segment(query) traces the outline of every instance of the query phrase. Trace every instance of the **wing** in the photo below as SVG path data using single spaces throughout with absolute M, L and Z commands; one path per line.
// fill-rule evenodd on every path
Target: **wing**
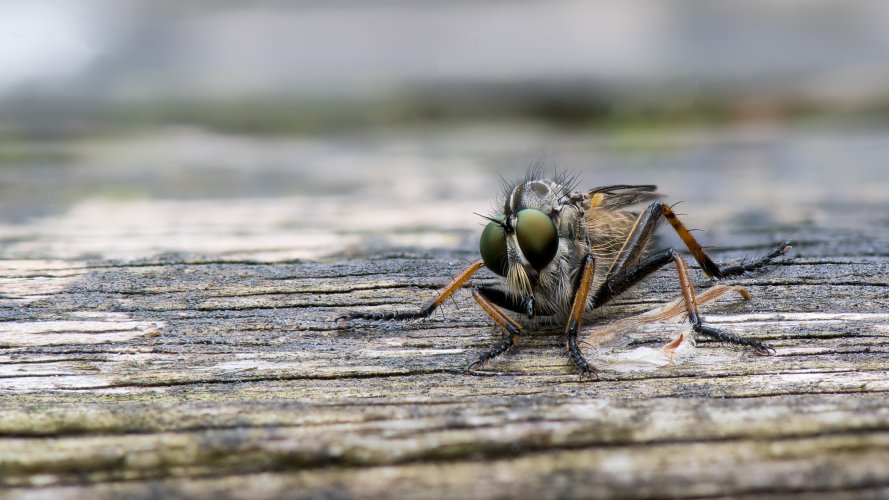
M 594 188 L 585 194 L 589 200 L 592 208 L 599 208 L 607 210 L 617 210 L 635 204 L 652 201 L 663 196 L 655 191 L 657 186 L 653 185 L 613 185 Z
M 589 234 L 591 249 L 595 256 L 604 264 L 614 259 L 620 251 L 625 241 L 635 224 L 638 214 L 625 209 L 633 205 L 654 200 L 663 196 L 655 191 L 657 186 L 651 185 L 612 185 L 596 188 L 585 194 L 585 198 L 589 201 L 590 207 L 585 210 L 584 218 Z

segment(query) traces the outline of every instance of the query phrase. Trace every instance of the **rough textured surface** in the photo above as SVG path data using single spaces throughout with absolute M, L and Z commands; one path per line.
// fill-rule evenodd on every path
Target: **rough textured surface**
M 384 182 L 360 171 L 340 185 L 312 171 L 317 144 L 276 145 L 305 167 L 257 172 L 275 179 L 299 176 L 308 186 L 264 199 L 195 197 L 175 196 L 189 170 L 160 173 L 151 198 L 107 197 L 86 190 L 83 200 L 29 218 L 27 206 L 0 227 L 0 435 L 0 481 L 15 497 L 42 498 L 166 497 L 216 495 L 259 498 L 280 496 L 507 497 L 669 496 L 829 494 L 881 497 L 889 496 L 889 261 L 886 205 L 847 186 L 806 180 L 792 160 L 786 171 L 748 165 L 739 182 L 732 167 L 707 171 L 708 151 L 777 149 L 796 152 L 827 147 L 805 135 L 762 144 L 710 138 L 666 152 L 667 158 L 703 156 L 684 171 L 625 170 L 627 180 L 672 185 L 690 226 L 711 229 L 701 236 L 721 262 L 765 252 L 781 239 L 795 240 L 792 256 L 767 273 L 733 280 L 753 293 L 750 303 L 729 295 L 703 307 L 705 321 L 730 331 L 768 341 L 778 352 L 773 358 L 705 340 L 665 367 L 632 361 L 632 355 L 658 348 L 687 327 L 677 320 L 649 326 L 588 354 L 600 368 L 600 382 L 581 382 L 562 351 L 561 331 L 549 327 L 524 337 L 519 346 L 475 376 L 462 369 L 500 336 L 465 292 L 428 320 L 409 324 L 333 321 L 349 310 L 392 310 L 418 307 L 474 257 L 477 222 L 470 212 L 486 210 L 497 179 L 466 159 L 484 149 L 459 134 L 443 146 L 423 136 L 406 146 L 391 138 L 368 144 L 327 145 L 331 151 L 363 151 L 366 165 L 381 165 L 403 153 L 419 166 L 413 174 L 391 164 Z M 667 268 L 590 319 L 589 329 L 659 307 L 678 297 L 674 271 Z M 128 159 L 95 147 L 66 173 L 73 189 L 99 178 L 103 163 L 126 166 Z M 677 175 L 740 184 L 719 200 L 672 179 Z M 746 205 L 736 203 L 762 179 L 801 179 L 797 190 L 782 184 Z M 865 156 L 847 182 L 864 184 L 864 173 L 877 171 Z M 491 147 L 510 162 L 523 147 L 505 141 Z M 109 167 L 109 177 L 124 185 L 139 170 Z M 199 136 L 187 140 L 218 147 L 238 140 Z M 582 157 L 571 137 L 555 144 Z M 27 185 L 37 174 L 6 171 Z M 620 176 L 603 170 L 590 175 L 607 181 Z M 484 271 L 474 283 L 494 283 L 494 276 Z M 711 284 L 694 269 L 699 290 Z M 373 188 L 354 188 L 364 174 Z M 873 178 L 885 194 L 889 178 Z M 441 161 L 441 150 L 461 152 Z M 454 175 L 439 182 L 442 167 Z M 676 244 L 666 232 L 662 244 Z

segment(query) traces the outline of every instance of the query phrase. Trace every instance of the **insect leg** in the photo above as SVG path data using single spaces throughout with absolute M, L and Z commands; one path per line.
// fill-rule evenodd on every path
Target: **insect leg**
M 670 207 L 665 204 L 657 202 L 651 206 L 658 205 L 663 215 L 674 229 L 706 274 L 712 278 L 721 279 L 732 276 L 740 275 L 749 272 L 758 270 L 769 264 L 776 258 L 790 250 L 790 242 L 785 242 L 767 255 L 752 261 L 738 265 L 721 268 L 713 261 L 684 225 L 677 217 Z
M 755 340 L 745 339 L 733 334 L 726 332 L 704 325 L 699 314 L 693 288 L 686 266 L 680 255 L 674 253 L 673 257 L 679 276 L 680 286 L 686 305 L 690 321 L 694 331 L 717 340 L 752 347 L 758 354 L 767 355 L 775 354 L 775 350 L 766 344 Z
M 594 294 L 593 307 L 600 307 L 669 262 L 671 257 L 663 252 L 647 257 L 633 267 L 629 267 L 629 263 L 637 261 L 643 253 L 652 239 L 654 232 L 662 214 L 662 203 L 656 202 L 650 205 L 636 220 L 621 248 L 616 259 L 612 262 L 604 280 Z
M 668 221 L 704 271 L 709 276 L 717 279 L 721 279 L 758 270 L 769 264 L 776 258 L 790 250 L 790 242 L 786 242 L 780 245 L 768 255 L 746 263 L 722 268 L 713 261 L 668 205 L 661 202 L 654 202 L 638 217 L 616 258 L 612 263 L 607 274 L 607 279 L 617 274 L 629 263 L 637 259 L 644 252 L 645 248 L 653 235 L 654 231 L 662 216 Z
M 492 303 L 501 308 L 517 313 L 527 315 L 528 313 L 528 299 L 520 300 L 509 294 L 499 288 L 494 287 L 478 286 L 477 289 Z M 532 308 L 533 316 L 550 316 L 556 313 L 551 310 L 536 302 L 532 302 Z
M 347 315 L 340 318 L 376 320 L 384 321 L 387 320 L 405 320 L 425 318 L 429 316 L 446 300 L 467 281 L 480 269 L 484 266 L 484 262 L 480 260 L 473 263 L 465 269 L 447 285 L 441 290 L 436 298 L 425 305 L 419 311 L 411 312 L 374 313 L 360 312 L 351 312 Z
M 640 327 L 640 325 L 666 321 L 686 312 L 685 299 L 677 299 L 659 309 L 645 312 L 637 315 L 616 320 L 588 331 L 585 336 L 587 340 L 600 344 L 606 342 L 610 342 L 619 336 Z M 736 292 L 746 300 L 752 299 L 747 290 L 742 287 L 718 284 L 695 295 L 696 301 L 699 307 L 705 304 L 716 300 L 730 292 Z
M 481 308 L 499 325 L 504 329 L 506 335 L 503 341 L 492 350 L 485 352 L 480 355 L 478 360 L 474 362 L 467 367 L 467 372 L 471 372 L 474 367 L 481 365 L 505 352 L 518 342 L 521 337 L 521 326 L 502 312 L 487 296 L 486 294 L 490 289 L 478 287 L 472 290 L 472 296 Z
M 594 370 L 587 361 L 577 345 L 577 334 L 585 311 L 594 273 L 594 259 L 590 254 L 583 259 L 583 263 L 575 283 L 572 304 L 565 331 L 566 335 L 566 349 L 573 362 L 581 370 L 581 377 L 590 376 L 597 376 Z
M 645 259 L 637 266 L 623 271 L 610 279 L 600 288 L 600 292 L 595 299 L 594 306 L 598 307 L 642 280 L 650 274 L 671 262 L 675 263 L 679 277 L 680 285 L 689 319 L 695 332 L 718 340 L 751 347 L 761 354 L 773 354 L 775 350 L 766 344 L 755 340 L 745 339 L 734 334 L 722 331 L 703 324 L 697 309 L 696 299 L 687 268 L 680 255 L 673 248 L 668 248 Z
M 620 273 L 627 265 L 630 262 L 636 261 L 643 253 L 651 240 L 657 225 L 660 221 L 662 203 L 656 202 L 648 206 L 644 212 L 639 215 L 629 232 L 617 256 L 611 264 L 606 275 L 606 282 L 615 275 Z

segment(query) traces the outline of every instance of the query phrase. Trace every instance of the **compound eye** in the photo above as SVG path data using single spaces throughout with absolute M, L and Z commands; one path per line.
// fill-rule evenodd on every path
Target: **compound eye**
M 479 247 L 482 258 L 486 266 L 495 273 L 501 276 L 505 276 L 507 267 L 507 252 L 506 235 L 502 226 L 496 222 L 490 222 L 485 228 L 482 233 Z
M 558 235 L 554 224 L 551 218 L 542 212 L 532 209 L 524 209 L 517 213 L 516 235 L 521 250 L 525 257 L 536 270 L 540 271 L 554 259 L 558 249 Z

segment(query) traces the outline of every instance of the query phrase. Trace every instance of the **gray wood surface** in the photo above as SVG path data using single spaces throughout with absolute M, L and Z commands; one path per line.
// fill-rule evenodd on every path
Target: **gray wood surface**
M 799 495 L 882 497 L 889 495 L 889 211 L 889 178 L 882 161 L 889 133 L 767 130 L 691 133 L 626 144 L 624 138 L 517 128 L 399 133 L 341 139 L 263 140 L 181 131 L 164 135 L 64 145 L 64 163 L 0 170 L 7 191 L 0 231 L 0 483 L 13 498 L 78 498 L 202 496 L 271 497 L 551 498 L 613 496 L 669 497 Z M 473 212 L 486 212 L 498 188 L 497 175 L 513 176 L 544 151 L 552 164 L 581 171 L 584 186 L 623 182 L 657 183 L 680 208 L 717 260 L 729 262 L 765 252 L 784 239 L 794 240 L 793 253 L 768 272 L 732 280 L 754 296 L 749 303 L 732 294 L 703 306 L 704 321 L 729 331 L 770 342 L 778 354 L 770 357 L 702 339 L 666 364 L 646 358 L 687 328 L 681 317 L 628 330 L 612 341 L 587 350 L 602 380 L 581 382 L 563 353 L 560 329 L 542 328 L 476 375 L 462 369 L 500 337 L 465 291 L 427 321 L 407 323 L 334 322 L 344 312 L 418 308 L 474 258 L 480 225 Z M 665 269 L 591 318 L 587 332 L 668 304 L 679 296 L 674 271 Z M 713 284 L 692 268 L 699 291 Z M 473 283 L 495 283 L 495 276 L 485 271 Z M 664 231 L 660 245 L 677 245 L 676 238 Z

